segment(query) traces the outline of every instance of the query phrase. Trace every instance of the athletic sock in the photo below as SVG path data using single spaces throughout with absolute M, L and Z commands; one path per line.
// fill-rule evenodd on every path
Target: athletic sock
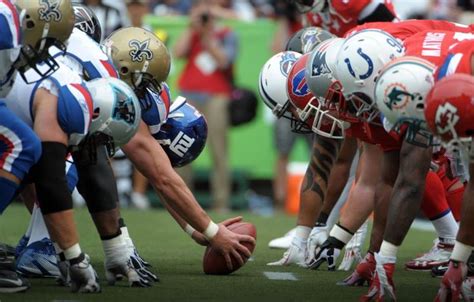
M 35 204 L 32 212 L 33 224 L 28 244 L 29 245 L 34 242 L 39 241 L 40 241 L 45 238 L 50 238 L 49 233 L 45 224 L 43 216 L 40 208 Z
M 399 247 L 400 246 L 397 246 L 384 240 L 381 245 L 380 250 L 380 254 L 385 257 L 394 258 L 396 259 Z
M 449 211 L 444 215 L 436 219 L 432 220 L 431 221 L 436 231 L 441 243 L 450 244 L 454 244 L 454 243 L 459 227 L 451 211 Z
M 0 177 L 0 193 L 1 191 L 0 198 L 0 215 L 6 209 L 11 202 L 14 197 L 19 185 L 12 181 L 6 178 L 2 177 Z

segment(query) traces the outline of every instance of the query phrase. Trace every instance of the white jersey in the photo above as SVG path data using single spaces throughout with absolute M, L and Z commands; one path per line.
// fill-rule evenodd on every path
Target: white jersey
M 59 61 L 59 68 L 50 76 L 43 80 L 31 84 L 27 84 L 20 75 L 17 75 L 13 86 L 5 101 L 8 108 L 12 111 L 23 121 L 32 128 L 33 126 L 33 116 L 32 107 L 36 91 L 41 88 L 47 89 L 50 93 L 58 97 L 58 121 L 63 131 L 70 136 L 70 145 L 77 145 L 83 137 L 87 133 L 92 116 L 93 109 L 91 96 L 83 84 L 81 77 Z M 30 70 L 26 74 L 36 71 Z
M 66 53 L 62 53 L 58 48 L 52 46 L 49 50 L 50 54 L 59 62 L 61 62 L 67 66 L 86 80 L 90 80 L 98 78 L 113 77 L 117 78 L 118 75 L 112 63 L 107 56 L 101 49 L 99 44 L 91 38 L 85 33 L 75 27 L 68 41 Z
M 21 35 L 20 30 L 20 25 L 17 13 L 15 7 L 7 0 L 0 0 L 0 98 L 5 97 L 9 92 L 13 84 L 13 80 L 15 76 L 15 70 L 11 67 L 18 57 L 20 50 L 20 39 Z

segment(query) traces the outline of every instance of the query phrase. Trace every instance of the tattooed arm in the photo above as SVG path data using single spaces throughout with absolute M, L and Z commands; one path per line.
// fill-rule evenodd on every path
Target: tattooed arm
M 304 226 L 313 227 L 317 217 L 319 214 L 323 204 L 327 190 L 329 176 L 332 168 L 338 156 L 342 141 L 333 139 L 325 138 L 320 136 L 314 135 L 311 158 L 306 172 L 304 178 L 300 193 L 300 206 L 297 224 Z

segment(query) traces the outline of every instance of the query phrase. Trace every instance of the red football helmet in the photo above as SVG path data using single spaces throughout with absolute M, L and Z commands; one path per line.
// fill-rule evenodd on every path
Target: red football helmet
M 474 77 L 467 74 L 454 74 L 446 77 L 435 84 L 428 94 L 424 110 L 426 120 L 429 127 L 434 134 L 441 138 L 448 148 L 455 149 L 463 145 L 469 147 L 471 141 L 474 134 Z
M 315 133 L 322 136 L 331 138 L 340 139 L 344 138 L 344 123 L 330 114 L 328 110 L 324 109 L 324 105 L 320 98 L 315 97 L 309 88 L 305 75 L 305 69 L 311 53 L 308 53 L 299 58 L 290 71 L 287 80 L 287 91 L 288 97 L 296 112 L 301 122 L 295 126 L 293 130 L 310 129 Z

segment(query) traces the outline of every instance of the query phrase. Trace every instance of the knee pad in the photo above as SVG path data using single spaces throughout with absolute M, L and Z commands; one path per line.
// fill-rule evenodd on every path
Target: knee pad
M 444 215 L 449 210 L 449 206 L 446 198 L 445 191 L 443 184 L 438 175 L 434 171 L 429 171 L 426 177 L 425 190 L 423 195 L 422 210 L 425 216 L 431 220 L 436 219 Z
M 97 146 L 97 160 L 93 163 L 78 164 L 76 167 L 79 175 L 79 179 L 77 189 L 84 198 L 87 204 L 90 213 L 96 213 L 111 210 L 117 208 L 118 196 L 115 179 L 112 168 L 109 163 L 106 149 L 103 145 Z
M 32 170 L 33 182 L 34 180 L 38 200 L 43 213 L 44 214 L 49 214 L 72 209 L 73 205 L 71 195 L 68 189 L 65 170 L 65 162 L 67 151 L 66 146 L 60 143 L 54 142 L 42 142 L 42 155 Z

